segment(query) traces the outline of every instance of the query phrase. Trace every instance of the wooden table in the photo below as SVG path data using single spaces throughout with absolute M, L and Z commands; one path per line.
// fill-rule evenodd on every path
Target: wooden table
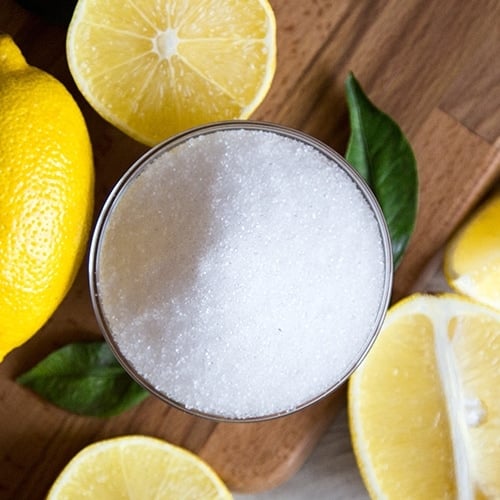
M 278 67 L 270 93 L 252 118 L 277 122 L 306 131 L 344 153 L 348 134 L 348 119 L 342 84 L 351 69 L 375 103 L 395 118 L 410 139 L 418 160 L 420 180 L 420 207 L 416 229 L 407 253 L 395 277 L 394 300 L 425 283 L 434 258 L 459 223 L 497 181 L 500 171 L 500 99 L 499 48 L 500 3 L 496 0 L 365 0 L 271 0 L 278 22 Z M 63 466 L 83 445 L 111 436 L 135 433 L 157 435 L 195 451 L 208 461 L 235 491 L 258 492 L 281 484 L 293 476 L 317 444 L 344 403 L 343 394 L 286 418 L 259 424 L 219 424 L 189 416 L 151 397 L 138 407 L 115 418 L 103 419 L 74 416 L 45 402 L 14 382 L 15 377 L 58 347 L 77 339 L 94 339 L 100 336 L 91 308 L 85 270 L 83 265 L 72 290 L 52 318 L 34 338 L 10 354 L 0 366 L 0 498 L 41 499 Z M 79 103 L 85 115 L 94 146 L 96 175 L 96 213 L 119 175 L 146 149 L 104 122 L 82 99 L 68 72 L 64 53 L 65 27 L 53 25 L 19 7 L 13 0 L 3 0 L 0 7 L 0 30 L 11 34 L 31 64 L 41 67 L 63 81 Z

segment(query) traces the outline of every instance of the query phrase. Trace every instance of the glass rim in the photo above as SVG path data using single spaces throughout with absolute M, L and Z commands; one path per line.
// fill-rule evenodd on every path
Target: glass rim
M 341 387 L 368 354 L 380 331 L 391 300 L 393 272 L 392 246 L 386 221 L 381 208 L 372 190 L 358 172 L 336 151 L 321 141 L 301 131 L 282 125 L 263 121 L 241 120 L 227 120 L 194 127 L 168 138 L 145 152 L 124 172 L 107 196 L 99 214 L 93 230 L 89 249 L 88 268 L 89 287 L 92 306 L 100 331 L 118 361 L 125 370 L 135 381 L 149 392 L 170 405 L 189 414 L 218 422 L 262 422 L 293 414 L 310 406 L 331 395 Z M 99 273 L 99 257 L 106 228 L 115 207 L 128 186 L 152 160 L 164 153 L 171 150 L 192 138 L 216 132 L 241 129 L 256 130 L 278 134 L 301 142 L 312 147 L 339 166 L 357 186 L 370 208 L 376 220 L 381 240 L 384 260 L 384 286 L 374 324 L 373 331 L 360 350 L 360 355 L 348 364 L 343 376 L 327 389 L 291 409 L 263 415 L 240 418 L 205 412 L 188 407 L 159 390 L 136 370 L 132 363 L 122 354 L 110 327 L 107 322 L 103 306 L 100 302 L 97 277 Z

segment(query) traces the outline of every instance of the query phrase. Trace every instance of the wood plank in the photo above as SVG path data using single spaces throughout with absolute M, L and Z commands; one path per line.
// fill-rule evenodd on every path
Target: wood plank
M 421 2 L 417 0 L 387 2 L 360 2 L 347 9 L 332 12 L 335 22 L 330 39 L 320 49 L 301 78 L 296 80 L 296 86 L 276 110 L 275 120 L 302 129 L 321 139 L 342 153 L 345 149 L 348 133 L 343 84 L 348 71 L 352 70 L 374 102 L 397 121 L 411 140 L 464 66 L 472 60 L 482 60 L 482 38 L 477 36 L 478 31 L 495 31 L 500 12 L 500 3 L 485 0 L 472 4 L 458 0 Z M 486 15 L 477 16 L 478 9 Z
M 406 253 L 395 276 L 393 298 L 397 300 L 414 288 L 422 272 L 445 243 L 467 214 L 476 205 L 486 192 L 500 178 L 500 151 L 466 128 L 441 110 L 436 109 L 431 114 L 418 133 L 413 143 L 419 167 L 419 209 L 415 230 Z
M 494 144 L 500 136 L 500 121 L 499 117 L 500 101 L 500 12 L 492 13 L 497 22 L 495 26 L 484 34 L 484 39 L 479 50 L 481 57 L 474 57 L 465 65 L 443 97 L 440 107 L 451 116 L 489 143 Z
M 287 480 L 300 468 L 320 437 L 329 426 L 340 408 L 345 407 L 345 387 L 336 393 L 307 409 L 285 417 L 266 422 L 245 424 L 237 423 L 226 423 L 217 425 L 209 439 L 199 451 L 199 454 L 215 467 L 233 490 L 257 492 L 273 488 Z

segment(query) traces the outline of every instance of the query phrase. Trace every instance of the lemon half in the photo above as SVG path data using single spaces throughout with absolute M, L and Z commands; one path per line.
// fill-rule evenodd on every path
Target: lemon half
M 81 92 L 96 111 L 105 119 L 135 139 L 148 145 L 153 145 L 176 133 L 200 124 L 221 120 L 248 118 L 265 97 L 273 79 L 276 63 L 276 25 L 273 11 L 267 0 L 135 0 L 79 0 L 69 27 L 67 38 L 67 57 L 71 72 Z
M 201 459 L 189 451 L 153 437 L 137 435 L 129 435 L 96 442 L 83 449 L 67 464 L 50 489 L 47 500 L 78 500 L 82 499 L 103 500 L 138 499 L 177 500 L 230 500 L 232 495 L 214 471 Z

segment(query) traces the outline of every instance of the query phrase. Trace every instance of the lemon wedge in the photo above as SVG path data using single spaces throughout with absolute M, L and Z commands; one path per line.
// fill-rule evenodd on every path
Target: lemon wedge
M 456 499 L 500 498 L 500 400 L 499 396 L 500 378 L 500 313 L 458 295 L 446 294 L 435 296 L 415 294 L 391 307 L 379 336 L 367 357 L 350 379 L 348 395 L 349 420 L 354 450 L 363 479 L 372 498 L 401 499 Z
M 444 266 L 444 272 L 449 284 L 453 289 L 466 295 L 480 302 L 500 310 L 500 191 L 499 191 L 484 203 L 461 228 L 447 246 L 445 253 Z

